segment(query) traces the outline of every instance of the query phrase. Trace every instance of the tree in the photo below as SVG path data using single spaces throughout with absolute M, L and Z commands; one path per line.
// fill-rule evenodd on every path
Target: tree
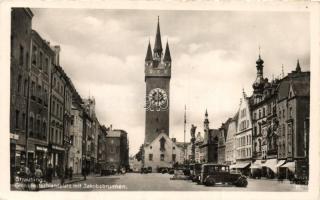
M 143 154 L 142 156 L 143 153 L 143 145 L 141 145 L 138 152 L 135 156 L 135 158 L 139 161 L 143 160 L 142 159 Z

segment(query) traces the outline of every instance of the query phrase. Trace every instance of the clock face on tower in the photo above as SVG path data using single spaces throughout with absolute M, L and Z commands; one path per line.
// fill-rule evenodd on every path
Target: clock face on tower
M 151 90 L 150 91 L 146 98 L 146 109 L 150 111 L 164 111 L 168 109 L 168 96 L 165 90 L 164 90 L 160 88 L 155 88 Z

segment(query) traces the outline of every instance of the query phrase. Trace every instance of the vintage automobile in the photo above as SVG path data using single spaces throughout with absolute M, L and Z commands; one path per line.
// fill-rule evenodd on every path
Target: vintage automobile
M 236 185 L 234 186 L 241 187 L 246 187 L 248 183 L 246 177 L 241 174 L 237 173 L 231 173 L 228 165 L 214 164 L 206 163 L 208 164 L 203 164 L 201 169 L 201 173 L 199 177 L 199 183 L 208 186 L 213 186 L 218 183 Z

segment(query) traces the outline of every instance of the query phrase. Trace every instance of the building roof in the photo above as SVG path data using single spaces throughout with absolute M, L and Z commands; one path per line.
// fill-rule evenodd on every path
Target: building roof
M 310 94 L 310 73 L 308 72 L 293 72 L 291 73 L 290 73 L 280 81 L 280 83 L 277 89 L 278 91 L 278 99 L 279 101 L 288 97 L 289 93 L 290 86 L 291 84 L 293 85 L 293 89 L 295 93 L 295 95 L 300 96 L 309 96 Z
M 291 82 L 291 83 L 295 96 L 310 96 L 310 82 L 300 81 L 295 81 Z

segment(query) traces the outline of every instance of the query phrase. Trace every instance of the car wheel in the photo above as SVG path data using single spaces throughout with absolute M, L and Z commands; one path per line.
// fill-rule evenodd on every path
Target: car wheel
M 244 177 L 239 177 L 237 181 L 235 183 L 236 186 L 239 187 L 246 187 L 248 183 L 246 178 Z
M 205 184 L 207 186 L 214 186 L 215 184 L 215 180 L 213 178 L 209 177 L 207 179 L 206 177 Z

